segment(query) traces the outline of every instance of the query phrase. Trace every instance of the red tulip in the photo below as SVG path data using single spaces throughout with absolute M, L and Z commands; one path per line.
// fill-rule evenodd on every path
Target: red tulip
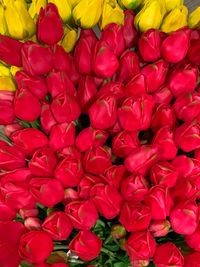
M 125 17 L 124 17 L 123 34 L 125 42 L 126 49 L 127 48 L 131 48 L 135 46 L 137 42 L 138 38 L 138 33 L 134 26 L 134 20 L 135 16 L 132 10 L 128 9 L 129 10 L 125 10 L 124 13 Z
M 175 167 L 178 172 L 178 178 L 180 178 L 187 177 L 192 171 L 194 167 L 194 164 L 191 158 L 190 158 L 185 155 L 182 155 L 175 157 L 173 161 L 172 160 L 172 165 Z
M 64 205 L 68 205 L 67 204 L 80 199 L 78 193 L 75 189 L 71 188 L 68 188 L 64 190 L 64 197 L 62 201 L 63 206 Z
M 198 252 L 193 252 L 189 254 L 184 257 L 184 267 L 191 267 L 191 266 L 195 267 L 199 267 L 200 257 L 200 253 Z
M 32 176 L 30 171 L 28 167 L 27 169 L 26 167 L 24 168 L 19 168 L 17 169 L 13 168 L 12 170 L 4 172 L 1 172 L 0 175 L 1 183 L 3 184 L 13 182 L 21 183 L 20 184 L 25 182 L 28 186 L 28 184 Z
M 154 220 L 156 221 L 151 221 L 149 228 L 149 230 L 154 237 L 162 237 L 166 236 L 169 232 L 171 226 L 169 221 L 167 220 Z
M 55 44 L 57 45 L 52 46 L 51 48 L 53 55 L 53 69 L 56 71 L 63 71 L 69 73 L 73 72 L 72 68 L 72 64 L 71 55 L 67 53 L 61 45 Z M 71 78 L 71 75 L 70 76 Z
M 24 220 L 24 225 L 26 229 L 30 231 L 33 230 L 41 230 L 42 221 L 38 218 L 36 217 L 29 217 Z
M 165 85 L 163 86 L 155 92 L 152 95 L 153 99 L 156 104 L 166 104 L 166 105 L 170 104 L 171 100 L 172 100 L 173 96 L 169 88 L 167 88 L 169 87 Z
M 20 67 L 22 66 L 21 51 L 21 50 L 23 43 L 6 36 L 0 34 L 0 59 L 8 64 Z
M 197 196 L 197 188 L 194 187 L 189 179 L 184 179 L 181 177 L 183 179 L 178 179 L 177 183 L 176 184 L 172 189 L 171 187 L 171 191 L 170 191 L 175 203 L 178 204 L 183 201 L 195 199 Z M 184 191 L 184 195 L 183 193 Z
M 124 94 L 128 97 L 133 96 L 131 97 L 136 97 L 136 98 L 141 96 L 142 95 L 146 95 L 146 83 L 144 75 L 140 74 L 138 74 L 132 78 L 126 85 L 124 88 Z
M 3 198 L 3 195 L 2 197 L 0 193 L 0 215 L 2 223 L 4 221 L 11 221 L 16 217 L 17 211 L 12 208 L 6 204 Z
M 83 199 L 90 199 L 90 192 L 93 187 L 94 186 L 99 183 L 103 183 L 103 179 L 99 176 L 95 176 L 90 174 L 84 174 L 79 184 L 78 189 L 78 193 L 80 198 Z
M 112 165 L 107 169 L 105 170 L 104 174 L 105 175 L 101 177 L 102 179 L 101 183 L 102 182 L 104 181 L 110 185 L 116 187 L 118 189 L 119 189 L 121 181 L 127 174 L 127 171 L 124 165 Z
M 55 44 L 60 41 L 64 33 L 64 31 L 61 18 L 60 18 L 57 7 L 53 4 L 49 2 L 45 8 L 41 8 L 38 16 L 37 23 L 37 37 L 39 41 L 49 45 L 51 45 Z
M 13 92 L 5 91 L 0 91 L 0 125 L 6 125 L 11 124 L 13 123 L 15 118 L 14 109 L 13 101 L 14 99 L 14 94 Z
M 57 123 L 52 113 L 50 104 L 47 102 L 43 102 L 42 107 L 40 118 L 40 120 L 43 131 L 45 131 L 46 134 L 50 134 L 49 133 L 52 127 L 53 126 Z
M 190 61 L 191 62 L 199 67 L 200 65 L 200 58 L 199 54 L 200 50 L 200 43 L 199 36 L 197 39 L 192 42 L 190 47 L 189 48 L 188 53 L 188 57 Z

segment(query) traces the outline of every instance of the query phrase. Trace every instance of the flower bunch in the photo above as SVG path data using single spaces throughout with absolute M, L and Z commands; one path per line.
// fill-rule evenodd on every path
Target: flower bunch
M 123 11 L 124 20 L 122 25 L 112 22 L 105 26 L 98 38 L 92 29 L 83 29 L 72 53 L 67 53 L 60 43 L 65 33 L 58 5 L 61 1 L 52 1 L 41 9 L 36 21 L 36 32 L 37 42 L 28 40 L 23 42 L 4 35 L 0 35 L 0 60 L 4 62 L 0 67 L 0 82 L 2 77 L 0 96 L 0 234 L 0 266 L 7 267 L 60 267 L 112 267 L 173 266 L 186 267 L 197 266 L 200 260 L 199 186 L 200 172 L 200 93 L 199 81 L 200 53 L 200 31 L 183 27 L 168 34 L 154 28 L 141 33 L 133 26 L 141 22 L 141 11 L 135 16 L 132 10 Z M 70 1 L 79 24 L 85 23 L 84 17 L 79 17 L 79 10 L 84 11 L 82 1 Z M 145 1 L 144 9 L 148 8 L 160 1 Z M 88 1 L 89 8 L 95 8 L 93 1 Z M 130 3 L 121 0 L 120 4 L 126 7 Z M 109 13 L 109 9 L 104 6 L 104 11 Z M 168 4 L 167 11 L 173 9 Z M 103 5 L 111 3 L 104 0 Z M 95 14 L 95 19 L 99 18 L 99 14 Z M 10 70 L 7 65 L 13 66 Z

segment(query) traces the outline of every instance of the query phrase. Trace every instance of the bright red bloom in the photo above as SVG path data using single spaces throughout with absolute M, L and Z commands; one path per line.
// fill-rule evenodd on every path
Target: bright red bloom
M 129 10 L 125 10 L 124 13 L 125 17 L 124 17 L 123 34 L 125 42 L 126 49 L 127 48 L 131 48 L 137 43 L 138 37 L 138 33 L 136 29 L 135 30 L 134 21 L 135 16 L 132 10 L 128 9 Z
M 9 91 L 0 91 L 0 125 L 6 125 L 11 124 L 13 123 L 15 118 L 14 109 L 13 101 L 14 99 L 14 93 Z
M 154 237 L 162 237 L 166 236 L 169 232 L 171 225 L 169 221 L 167 220 L 154 220 L 156 221 L 151 221 L 149 228 L 149 230 Z

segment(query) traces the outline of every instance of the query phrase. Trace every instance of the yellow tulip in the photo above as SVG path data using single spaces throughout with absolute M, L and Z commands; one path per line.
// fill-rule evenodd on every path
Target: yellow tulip
M 66 52 L 71 52 L 73 49 L 76 43 L 78 38 L 78 34 L 76 30 L 67 28 L 65 32 L 64 36 L 61 42 L 62 47 L 64 48 Z
M 200 6 L 198 7 L 189 15 L 188 22 L 188 26 L 193 29 L 200 29 Z
M 183 5 L 179 7 L 174 9 L 164 18 L 161 28 L 162 31 L 168 33 L 175 31 L 180 28 L 187 26 L 187 20 L 188 10 L 186 6 Z
M 0 76 L 0 90 L 9 91 L 15 91 L 16 89 L 15 83 L 14 83 L 13 79 L 9 76 Z
M 45 0 L 32 0 L 32 3 L 31 3 L 28 11 L 29 13 L 33 19 L 37 19 L 37 17 L 40 11 L 40 9 L 45 7 L 47 3 L 47 1 Z
M 77 4 L 73 9 L 72 14 L 76 24 L 84 28 L 91 28 L 95 26 L 98 22 L 100 18 L 102 12 L 102 8 L 103 0 L 80 0 Z
M 5 6 L 4 14 L 8 29 L 8 34 L 12 37 L 16 39 L 24 39 L 29 37 L 33 35 L 35 31 L 36 27 L 34 22 L 21 0 L 8 0 Z
M 0 63 L 0 76 L 10 76 L 10 71 L 9 67 L 5 66 L 5 65 Z
M 67 0 L 70 6 L 73 8 L 82 0 Z
M 67 1 L 69 0 L 48 0 L 48 3 L 52 3 L 56 5 L 58 9 L 60 15 L 63 21 L 64 22 L 68 22 L 70 21 L 72 16 L 71 11 L 71 6 L 69 2 Z
M 14 66 L 11 66 L 10 71 L 11 75 L 14 77 L 16 73 L 22 69 L 22 68 Z
M 179 7 L 184 4 L 184 0 L 164 0 L 166 5 L 167 12 L 168 12 L 178 7 Z
M 112 23 L 123 24 L 124 22 L 124 13 L 120 6 L 118 5 L 116 0 L 104 0 L 103 9 L 101 19 L 99 25 L 101 29 L 104 29 L 106 25 L 110 24 L 108 23 Z
M 4 8 L 1 4 L 0 2 L 0 34 L 6 35 L 7 31 L 7 27 L 4 14 Z
M 159 29 L 163 18 L 163 12 L 162 7 L 159 0 L 152 0 L 154 1 L 149 1 L 141 10 L 136 16 L 135 19 L 135 24 L 136 28 L 142 32 L 146 31 L 152 28 L 157 29 Z
M 136 8 L 141 4 L 142 0 L 118 0 L 118 2 L 122 8 L 130 9 L 134 9 Z

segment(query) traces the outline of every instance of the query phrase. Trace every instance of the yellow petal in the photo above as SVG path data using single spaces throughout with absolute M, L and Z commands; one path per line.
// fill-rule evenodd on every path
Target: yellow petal
M 33 19 L 37 19 L 39 13 L 41 8 L 44 8 L 46 6 L 47 2 L 46 0 L 32 0 L 32 3 L 31 3 L 28 11 L 31 16 Z
M 193 29 L 200 29 L 200 6 L 198 7 L 189 15 L 188 22 L 188 26 Z
M 5 18 L 4 13 L 4 9 L 2 5 L 0 3 L 0 34 L 6 35 L 7 31 L 7 27 Z
M 0 64 L 0 76 L 10 76 L 10 71 L 9 67 L 6 66 L 2 64 Z
M 22 68 L 14 66 L 11 66 L 10 71 L 11 75 L 14 77 L 16 73 L 17 72 L 21 70 Z
M 167 12 L 168 12 L 174 9 L 183 5 L 184 4 L 184 0 L 164 0 L 166 4 L 166 6 Z
M 141 4 L 142 0 L 119 0 L 118 2 L 122 8 L 130 9 L 134 9 L 136 8 Z
M 0 90 L 13 91 L 17 90 L 16 89 L 15 83 L 13 81 L 11 77 L 5 76 L 1 76 L 0 79 Z
M 73 49 L 77 41 L 78 36 L 77 31 L 76 31 L 73 29 L 68 29 L 65 34 L 61 42 L 61 44 L 65 50 L 67 52 L 71 52 Z
M 71 11 L 71 6 L 68 2 L 67 0 L 48 0 L 48 3 L 54 3 L 57 7 L 60 15 L 63 21 L 63 22 L 67 22 L 70 21 L 72 16 Z

